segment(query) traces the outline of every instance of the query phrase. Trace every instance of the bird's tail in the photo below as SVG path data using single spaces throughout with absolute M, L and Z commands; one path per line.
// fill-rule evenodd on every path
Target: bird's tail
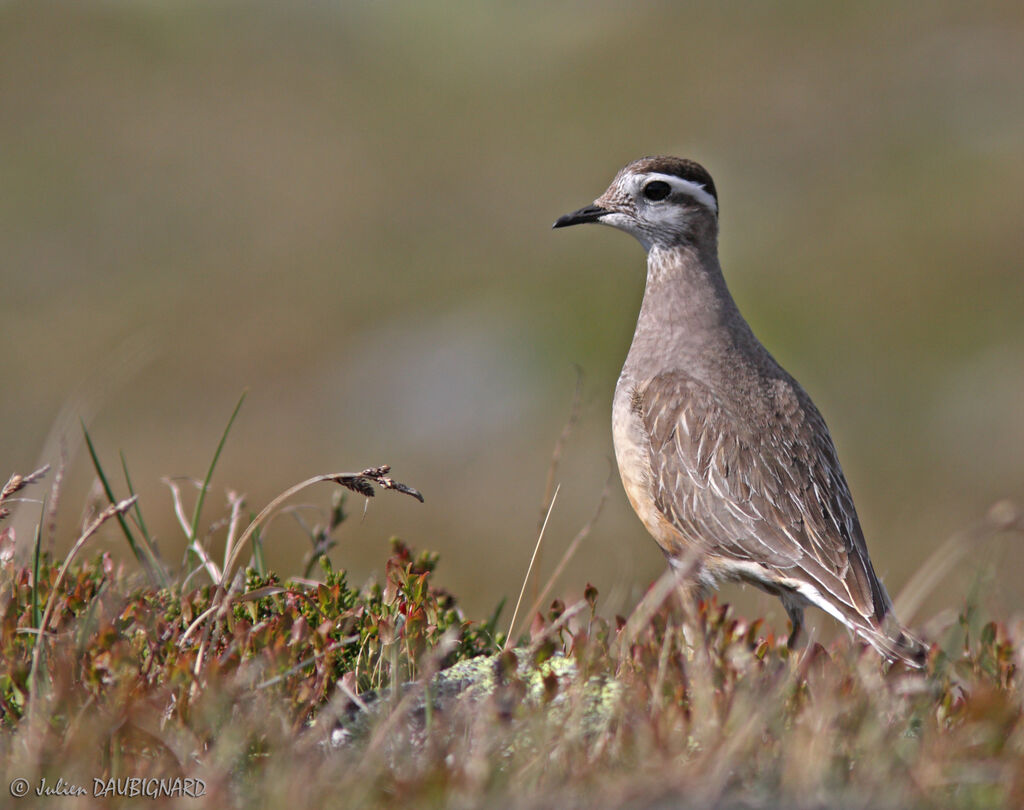
M 910 633 L 898 620 L 894 612 L 893 602 L 886 589 L 875 573 L 869 559 L 864 558 L 867 578 L 871 588 L 873 606 L 873 612 L 868 615 L 861 611 L 846 611 L 848 626 L 858 635 L 865 640 L 890 662 L 899 661 L 914 669 L 923 669 L 930 646 Z
M 882 620 L 872 624 L 858 623 L 853 628 L 856 633 L 890 661 L 899 661 L 914 669 L 920 669 L 924 667 L 929 649 L 929 645 L 911 634 L 897 622 L 890 611 Z

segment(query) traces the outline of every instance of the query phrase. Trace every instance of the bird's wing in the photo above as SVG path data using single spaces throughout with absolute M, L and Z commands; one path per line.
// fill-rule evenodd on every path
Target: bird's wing
M 637 388 L 633 401 L 650 439 L 651 489 L 657 508 L 687 541 L 716 557 L 764 565 L 783 579 L 807 581 L 845 613 L 851 608 L 872 624 L 882 619 L 892 605 L 873 571 L 851 496 L 826 425 L 810 399 L 793 379 L 775 378 L 758 395 L 758 403 L 725 402 L 701 382 L 678 370 L 655 376 Z

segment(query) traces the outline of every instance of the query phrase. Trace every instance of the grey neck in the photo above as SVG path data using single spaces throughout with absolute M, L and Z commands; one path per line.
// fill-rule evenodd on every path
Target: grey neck
M 685 245 L 668 248 L 654 245 L 648 254 L 646 287 L 634 337 L 622 375 L 639 380 L 670 369 L 681 369 L 702 379 L 723 366 L 722 360 L 728 355 L 746 354 L 760 346 L 738 309 L 726 285 L 714 246 Z

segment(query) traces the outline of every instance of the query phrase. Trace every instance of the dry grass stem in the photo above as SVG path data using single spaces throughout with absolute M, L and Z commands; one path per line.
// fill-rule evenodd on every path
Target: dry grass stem
M 32 671 L 31 682 L 36 685 L 41 651 L 45 643 L 44 639 L 57 595 L 70 565 L 89 539 L 93 537 L 102 525 L 112 518 L 127 511 L 138 499 L 134 496 L 116 503 L 109 505 L 89 524 L 76 541 L 66 556 L 52 585 L 38 627 L 39 633 L 32 657 Z
M 550 510 L 550 506 L 555 488 L 557 473 L 564 451 L 565 446 L 579 420 L 581 409 L 584 377 L 582 369 L 576 366 L 576 382 L 570 408 L 570 413 L 554 445 L 545 480 L 544 492 L 539 512 L 537 529 L 539 533 Z
M 565 446 L 579 420 L 581 410 L 584 375 L 581 367 L 576 366 L 576 380 L 569 415 L 554 445 L 545 480 L 545 484 L 538 517 L 537 531 L 539 533 L 550 510 L 550 506 L 554 496 L 557 474 L 564 451 Z M 540 600 L 538 596 L 538 584 L 535 580 L 531 593 L 531 601 L 536 602 Z
M 50 469 L 50 465 L 48 464 L 27 475 L 23 476 L 16 473 L 11 475 L 8 480 L 0 490 L 0 504 L 7 500 L 13 495 L 25 487 L 35 483 L 42 479 Z
M 510 623 L 505 644 L 506 650 L 512 642 L 513 633 L 521 604 L 536 559 L 552 512 L 557 498 L 560 486 L 556 488 L 548 507 L 548 511 L 540 528 L 531 559 L 526 572 Z
M 536 596 L 527 614 L 532 616 L 540 609 L 555 583 L 561 575 L 569 562 L 575 554 L 583 540 L 590 534 L 602 511 L 605 503 L 610 493 L 616 472 L 612 469 L 601 492 L 595 509 L 588 521 L 584 524 L 569 544 L 539 595 Z
M 199 560 L 202 568 L 206 570 L 213 584 L 219 584 L 223 577 L 221 570 L 211 558 L 198 537 L 192 538 L 191 524 L 185 514 L 180 489 L 177 482 L 173 479 L 165 477 L 160 480 L 171 490 L 175 517 L 189 542 L 188 550 L 195 554 Z M 186 479 L 191 483 L 198 487 L 202 485 L 193 479 Z
M 414 497 L 422 502 L 424 498 L 418 491 L 387 476 L 390 469 L 389 464 L 377 467 L 369 468 L 359 473 L 337 473 L 317 475 L 293 486 L 273 499 L 253 520 L 247 527 L 239 539 L 236 545 L 226 557 L 223 569 L 223 578 L 229 577 L 240 553 L 254 533 L 278 508 L 286 500 L 309 486 L 328 481 L 335 482 L 368 498 L 374 496 L 373 483 L 384 489 L 395 490 Z
M 992 539 L 997 533 L 1005 531 L 1024 531 L 1020 510 L 1009 501 L 1002 501 L 994 505 L 987 516 L 970 527 L 954 534 L 921 564 L 894 599 L 894 613 L 904 621 L 910 622 L 931 592 L 970 554 L 976 554 L 980 544 Z

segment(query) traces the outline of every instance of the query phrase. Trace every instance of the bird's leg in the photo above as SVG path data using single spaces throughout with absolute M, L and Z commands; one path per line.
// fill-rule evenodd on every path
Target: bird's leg
M 792 625 L 792 630 L 787 642 L 787 648 L 791 650 L 798 649 L 803 643 L 802 636 L 804 608 L 800 603 L 793 599 L 783 596 L 782 601 Z
M 706 639 L 698 639 L 700 625 L 699 618 L 699 603 L 707 594 L 707 589 L 700 581 L 700 561 L 696 554 L 691 553 L 676 557 L 669 557 L 669 563 L 676 575 L 677 593 L 683 621 L 682 629 L 685 640 L 692 648 L 696 648 L 698 640 L 706 641 Z
M 682 628 L 683 636 L 689 646 L 696 648 L 699 634 L 699 604 L 702 592 L 695 581 L 678 579 L 678 583 L 676 591 L 682 615 Z
M 715 666 L 706 628 L 700 622 L 700 601 L 708 596 L 708 587 L 701 577 L 701 560 L 692 550 L 678 557 L 668 558 L 676 580 L 676 593 L 682 613 L 680 631 L 681 640 L 689 649 L 684 655 L 687 662 L 684 669 L 685 687 L 691 706 L 706 700 L 710 708 L 715 693 L 714 678 Z

